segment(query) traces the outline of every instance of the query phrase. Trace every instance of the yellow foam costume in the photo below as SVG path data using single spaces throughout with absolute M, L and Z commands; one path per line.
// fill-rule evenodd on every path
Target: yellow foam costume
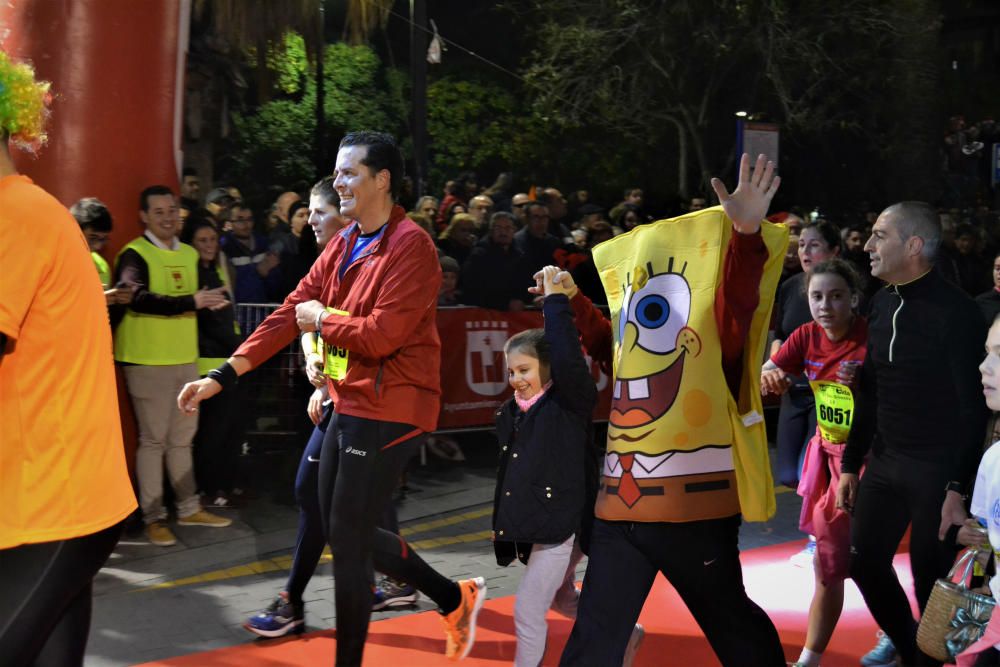
M 615 377 L 607 450 L 595 514 L 601 519 L 648 522 L 681 522 L 717 518 L 742 513 L 747 520 L 765 520 L 774 514 L 775 503 L 759 389 L 759 375 L 771 310 L 787 241 L 787 229 L 764 222 L 761 233 L 769 254 L 759 289 L 760 298 L 744 348 L 742 374 L 738 401 L 730 394 L 723 371 L 720 340 L 713 306 L 722 281 L 726 248 L 733 233 L 732 222 L 719 207 L 639 227 L 594 248 L 594 257 L 611 309 L 615 345 L 614 356 Z

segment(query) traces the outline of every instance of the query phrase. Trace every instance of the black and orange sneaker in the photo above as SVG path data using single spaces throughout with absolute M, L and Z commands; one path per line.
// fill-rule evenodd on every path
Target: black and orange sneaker
M 458 581 L 461 593 L 461 600 L 459 606 L 452 612 L 441 617 L 445 627 L 446 637 L 446 656 L 449 660 L 456 661 L 465 658 L 469 653 L 475 641 L 476 621 L 486 597 L 487 589 L 485 579 L 480 577 Z

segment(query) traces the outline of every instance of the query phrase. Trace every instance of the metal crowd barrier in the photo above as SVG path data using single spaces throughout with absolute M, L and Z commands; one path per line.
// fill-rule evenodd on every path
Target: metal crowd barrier
M 305 412 L 308 398 L 313 389 L 306 379 L 300 345 L 297 338 L 286 348 L 246 376 L 240 383 L 246 385 L 245 393 L 250 421 L 247 432 L 247 442 L 250 449 L 258 453 L 264 453 L 297 448 L 304 445 L 313 427 Z M 275 303 L 244 303 L 236 305 L 236 316 L 243 336 L 249 336 L 266 317 L 280 306 Z
M 249 404 L 253 417 L 247 433 L 247 442 L 252 449 L 265 452 L 300 447 L 304 445 L 313 427 L 305 413 L 306 404 L 312 389 L 305 377 L 300 344 L 297 338 L 287 348 L 247 376 L 242 383 L 248 384 Z M 244 303 L 236 305 L 236 316 L 243 336 L 249 336 L 265 318 L 279 307 L 279 303 Z M 482 425 L 439 429 L 438 434 L 452 434 L 490 430 L 493 424 Z M 468 306 L 446 306 L 440 310 L 461 310 Z

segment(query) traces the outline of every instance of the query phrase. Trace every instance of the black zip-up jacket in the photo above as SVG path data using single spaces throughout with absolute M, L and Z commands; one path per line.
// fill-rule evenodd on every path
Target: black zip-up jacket
M 884 287 L 873 298 L 869 320 L 868 354 L 861 372 L 855 419 L 843 457 L 842 471 L 857 474 L 870 447 L 877 455 L 887 448 L 919 460 L 940 462 L 950 472 L 949 480 L 966 485 L 972 481 L 978 463 L 987 415 L 978 368 L 983 358 L 986 332 L 982 316 L 974 301 L 960 289 L 947 281 L 935 270 L 912 282 Z
M 592 518 L 597 486 L 598 458 L 593 440 L 592 413 L 597 400 L 596 385 L 583 355 L 568 298 L 563 295 L 551 295 L 544 300 L 545 336 L 550 345 L 552 386 L 526 413 L 522 413 L 513 397 L 503 404 L 497 414 L 497 434 L 500 445 L 499 465 L 493 512 L 494 546 L 498 564 L 506 566 L 516 557 L 526 563 L 533 543 L 549 544 L 560 543 L 576 533 L 585 544 Z
M 199 356 L 205 358 L 228 358 L 243 340 L 235 328 L 235 311 L 231 302 L 226 307 L 218 310 L 203 309 L 197 310 L 199 352 Z M 198 289 L 215 289 L 224 285 L 215 265 L 206 266 L 199 260 L 198 267 Z

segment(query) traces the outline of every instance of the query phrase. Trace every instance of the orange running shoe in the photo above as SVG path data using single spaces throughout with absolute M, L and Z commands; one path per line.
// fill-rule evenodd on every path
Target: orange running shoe
M 477 577 L 472 579 L 460 580 L 458 584 L 461 592 L 461 600 L 459 606 L 449 614 L 442 616 L 442 621 L 445 627 L 446 637 L 446 656 L 449 660 L 456 661 L 465 658 L 469 653 L 475 641 L 476 621 L 486 597 L 487 587 L 484 577 Z

